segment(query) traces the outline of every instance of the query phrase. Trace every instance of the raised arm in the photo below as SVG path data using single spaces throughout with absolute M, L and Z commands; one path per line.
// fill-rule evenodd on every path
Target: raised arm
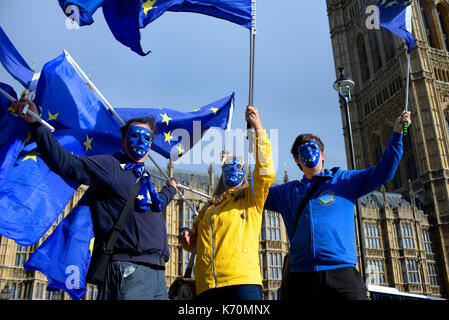
M 411 123 L 410 116 L 410 112 L 405 111 L 397 118 L 392 135 L 382 156 L 377 165 L 367 169 L 350 171 L 344 172 L 351 186 L 351 189 L 355 191 L 353 194 L 353 200 L 373 191 L 393 178 L 402 156 L 402 133 L 404 122 Z
M 106 184 L 110 179 L 110 173 L 105 171 L 102 165 L 93 159 L 93 157 L 80 157 L 70 154 L 58 141 L 48 129 L 40 124 L 34 119 L 28 115 L 23 116 L 21 112 L 24 106 L 28 104 L 31 111 L 38 113 L 35 104 L 29 100 L 21 100 L 11 104 L 17 112 L 30 126 L 32 133 L 43 159 L 50 169 L 62 177 L 70 179 L 79 183 L 87 185 L 100 184 Z
M 255 131 L 255 167 L 253 173 L 252 186 L 247 190 L 248 194 L 252 194 L 252 197 L 259 212 L 262 212 L 264 207 L 265 201 L 268 195 L 269 189 L 275 178 L 275 173 L 273 165 L 271 148 L 271 144 L 266 132 L 262 125 L 260 117 L 257 109 L 249 105 L 246 110 L 246 120 L 250 122 Z

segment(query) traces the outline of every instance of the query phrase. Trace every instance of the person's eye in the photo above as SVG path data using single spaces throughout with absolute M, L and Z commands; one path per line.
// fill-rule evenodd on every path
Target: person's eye
M 152 140 L 148 137 L 145 137 L 145 141 L 149 142 Z
M 311 145 L 311 147 L 310 148 L 314 150 L 317 148 L 316 145 Z
M 138 138 L 138 135 L 136 133 L 132 133 L 130 136 L 133 138 Z

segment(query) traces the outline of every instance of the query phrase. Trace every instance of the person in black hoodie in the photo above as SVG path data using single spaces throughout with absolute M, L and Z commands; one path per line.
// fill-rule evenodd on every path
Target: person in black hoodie
M 97 300 L 145 300 L 168 299 L 165 277 L 165 264 L 169 258 L 169 253 L 166 226 L 162 211 L 173 198 L 177 191 L 177 183 L 174 178 L 166 182 L 167 186 L 157 193 L 144 169 L 154 135 L 157 129 L 153 118 L 138 118 L 130 120 L 120 129 L 122 134 L 121 145 L 124 152 L 118 152 L 113 155 L 77 156 L 73 155 L 63 148 L 47 128 L 41 125 L 28 115 L 22 116 L 21 111 L 27 103 L 31 111 L 38 113 L 33 101 L 21 100 L 12 104 L 15 109 L 29 125 L 43 159 L 50 169 L 61 176 L 89 186 L 87 190 L 96 243 L 106 242 L 118 217 L 138 179 L 142 177 L 142 183 L 138 195 L 115 245 L 112 258 L 108 265 L 104 282 L 99 287 Z

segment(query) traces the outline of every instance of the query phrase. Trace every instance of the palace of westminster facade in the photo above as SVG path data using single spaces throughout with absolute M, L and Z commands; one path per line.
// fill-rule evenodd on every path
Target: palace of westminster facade
M 404 154 L 397 172 L 393 180 L 359 200 L 362 219 L 367 283 L 395 288 L 399 291 L 444 298 L 449 296 L 449 0 L 415 0 L 412 7 L 415 47 L 411 54 L 410 101 L 413 122 L 404 138 Z M 390 137 L 394 121 L 403 109 L 405 96 L 406 45 L 403 40 L 384 30 L 369 30 L 366 26 L 366 7 L 378 1 L 360 0 L 326 0 L 336 75 L 339 67 L 343 67 L 356 83 L 350 105 L 350 114 L 357 170 L 376 165 Z M 18 246 L 13 240 L 0 236 L 0 299 L 30 300 L 57 299 L 70 299 L 65 292 L 46 292 L 47 280 L 40 272 L 23 270 L 24 263 L 70 210 L 85 191 L 81 186 L 55 224 L 39 242 L 29 247 Z M 264 211 L 260 240 L 260 263 L 264 289 L 264 299 L 276 299 L 282 276 L 282 262 L 289 245 L 282 219 L 277 212 Z M 164 211 L 171 257 L 166 266 L 167 286 L 184 274 L 190 254 L 182 250 L 177 238 L 180 227 L 191 226 L 195 214 L 177 194 L 174 199 Z M 219 176 L 211 165 L 207 173 L 176 171 L 170 161 L 166 172 L 182 184 L 211 195 Z M 204 197 L 184 190 L 184 196 L 198 209 L 208 200 Z M 349 165 L 349 146 L 343 104 L 341 104 L 342 123 Z M 83 299 L 91 300 L 96 298 L 96 286 L 88 285 L 87 292 Z M 164 184 L 154 180 L 156 190 Z M 283 182 L 288 181 L 287 171 Z M 154 174 L 160 175 L 154 167 Z

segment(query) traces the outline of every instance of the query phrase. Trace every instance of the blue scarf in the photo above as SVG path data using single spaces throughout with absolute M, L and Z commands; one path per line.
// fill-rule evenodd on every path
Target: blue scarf
M 145 167 L 144 163 L 128 162 L 123 169 L 128 170 L 133 169 L 133 171 L 136 175 L 142 179 L 142 183 L 137 197 L 136 199 L 140 209 L 145 210 L 151 209 L 151 211 L 158 212 L 162 211 L 162 205 L 163 201 L 158 195 L 148 175 L 143 175 Z

